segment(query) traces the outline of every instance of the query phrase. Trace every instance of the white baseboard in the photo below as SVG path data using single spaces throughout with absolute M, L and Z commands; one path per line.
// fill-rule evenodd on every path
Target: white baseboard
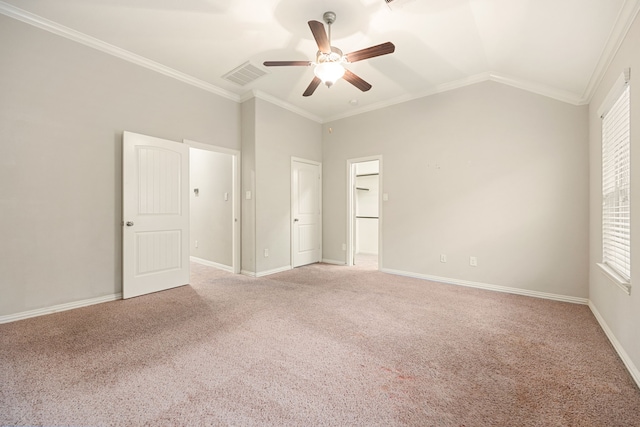
M 290 266 L 286 266 L 275 269 L 257 273 L 252 271 L 245 270 L 241 270 L 241 274 L 246 276 L 253 277 L 262 277 L 281 272 L 291 270 L 292 266 L 288 265 Z
M 262 272 L 255 273 L 255 277 L 261 277 L 286 271 L 291 270 L 293 267 L 291 265 L 287 265 L 289 266 L 286 266 L 270 270 Z
M 381 271 L 386 273 L 403 276 L 411 277 L 443 283 L 463 286 L 501 292 L 527 296 L 559 301 L 587 305 L 589 299 L 555 294 L 529 290 L 482 283 L 448 278 L 395 270 L 383 268 Z
M 96 304 L 118 300 L 122 299 L 122 294 L 120 293 L 110 295 L 78 301 L 53 306 L 2 316 L 0 316 L 0 324 L 12 322 L 25 319 L 54 313 L 74 309 L 88 306 Z
M 322 263 L 338 265 L 346 265 L 346 262 L 342 261 L 335 260 L 329 259 L 322 259 Z
M 200 264 L 216 268 L 225 271 L 232 273 L 233 273 L 233 267 L 228 265 L 220 264 L 215 262 L 200 258 L 192 256 L 190 256 L 190 261 Z
M 595 317 L 601 327 L 616 351 L 639 388 L 640 386 L 640 372 L 613 333 L 593 303 L 589 301 L 588 305 Z

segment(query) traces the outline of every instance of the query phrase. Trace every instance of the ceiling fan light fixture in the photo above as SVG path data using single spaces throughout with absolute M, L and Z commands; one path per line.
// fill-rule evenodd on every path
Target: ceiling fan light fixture
M 323 62 L 316 64 L 314 69 L 314 73 L 327 87 L 331 87 L 335 82 L 344 76 L 345 72 L 344 68 L 340 62 Z
M 328 32 L 323 23 L 313 20 L 307 21 L 318 48 L 315 62 L 307 61 L 265 61 L 263 65 L 267 67 L 280 66 L 307 66 L 314 65 L 314 77 L 302 95 L 306 97 L 311 96 L 320 84 L 324 83 L 329 88 L 338 80 L 342 78 L 363 92 L 370 90 L 372 86 L 351 71 L 344 68 L 344 63 L 350 63 L 388 54 L 395 52 L 395 46 L 390 42 L 384 43 L 355 51 L 345 55 L 341 50 L 331 45 L 331 27 L 337 17 L 334 12 L 324 12 L 323 18 L 328 27 Z

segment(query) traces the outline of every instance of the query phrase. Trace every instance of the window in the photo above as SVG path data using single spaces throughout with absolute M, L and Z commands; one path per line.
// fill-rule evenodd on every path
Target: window
M 602 257 L 602 268 L 615 282 L 629 293 L 631 277 L 630 237 L 630 112 L 628 72 L 622 83 L 616 86 L 608 98 L 610 107 L 602 115 Z

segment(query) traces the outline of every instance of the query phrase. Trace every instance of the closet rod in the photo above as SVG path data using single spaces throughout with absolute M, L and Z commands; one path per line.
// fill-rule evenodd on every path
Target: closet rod
M 356 177 L 375 176 L 377 176 L 380 174 L 378 173 L 371 173 L 369 174 L 356 174 Z

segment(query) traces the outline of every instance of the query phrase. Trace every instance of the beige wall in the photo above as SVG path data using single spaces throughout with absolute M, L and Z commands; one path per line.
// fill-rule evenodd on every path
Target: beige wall
M 345 261 L 345 253 L 340 246 L 346 241 L 346 159 L 382 155 L 382 190 L 390 199 L 383 203 L 382 260 L 384 269 L 581 298 L 588 298 L 588 165 L 587 106 L 578 107 L 493 82 L 486 82 L 329 123 L 324 126 L 324 259 Z M 469 256 L 478 257 L 478 267 L 469 266 Z M 440 263 L 440 254 L 447 254 L 448 263 Z
M 233 149 L 240 149 L 240 109 L 239 104 L 4 16 L 0 15 L 0 246 L 0 315 L 7 315 L 121 292 L 121 156 L 122 132 L 126 130 L 176 141 L 188 139 Z
M 241 271 L 250 274 L 255 274 L 256 270 L 256 210 L 255 206 L 256 142 L 256 99 L 252 98 L 243 103 L 241 109 L 241 115 L 242 129 L 241 133 L 242 153 L 242 172 L 241 211 L 242 215 L 241 254 Z M 247 192 L 249 192 L 251 199 L 246 199 Z
M 640 306 L 640 291 L 637 279 L 640 273 L 640 199 L 638 190 L 640 186 L 640 150 L 637 149 L 640 141 L 640 75 L 640 20 L 637 16 L 635 21 L 606 73 L 593 98 L 589 108 L 590 138 L 590 225 L 589 294 L 593 309 L 600 315 L 610 333 L 627 356 L 626 362 L 634 374 L 636 381 L 640 383 Z M 632 189 L 631 204 L 631 258 L 632 290 L 631 295 L 626 294 L 605 276 L 596 264 L 602 261 L 601 194 L 601 121 L 598 115 L 598 110 L 616 80 L 622 73 L 624 69 L 631 67 L 631 183 Z
M 321 162 L 322 158 L 322 129 L 320 124 L 260 99 L 256 99 L 256 248 L 256 273 L 263 273 L 291 266 L 291 158 L 296 157 Z M 264 249 L 269 249 L 269 257 L 264 257 Z
M 260 275 L 279 270 L 290 268 L 291 264 L 291 189 L 291 157 L 299 157 L 320 162 L 322 157 L 321 132 L 320 124 L 258 98 L 253 98 L 242 103 L 242 133 L 243 197 L 242 270 L 249 275 Z M 246 191 L 251 191 L 252 199 L 246 199 Z M 269 252 L 269 257 L 263 256 L 266 248 Z

